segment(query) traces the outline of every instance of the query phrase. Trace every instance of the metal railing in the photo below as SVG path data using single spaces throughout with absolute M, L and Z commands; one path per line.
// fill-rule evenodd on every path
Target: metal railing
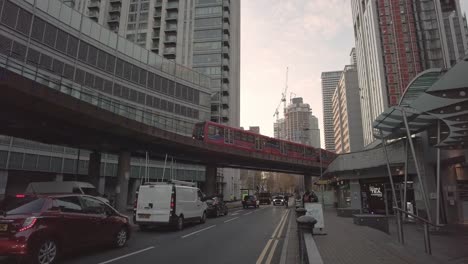
M 102 109 L 153 127 L 176 133 L 177 134 L 190 137 L 192 133 L 194 124 L 198 121 L 192 122 L 162 115 L 151 110 L 129 103 L 115 99 L 98 91 L 73 82 L 73 81 L 66 79 L 62 76 L 55 78 L 49 75 L 55 75 L 55 73 L 45 74 L 40 71 L 47 71 L 42 69 L 34 61 L 28 61 L 28 64 L 20 63 L 16 61 L 17 57 L 23 60 L 23 56 L 11 50 L 6 52 L 0 52 L 0 80 L 5 77 L 5 71 L 10 71 L 32 80 L 44 86 L 59 92 L 72 96 Z
M 431 244 L 430 239 L 429 226 L 440 227 L 442 226 L 438 225 L 432 223 L 426 219 L 423 218 L 414 214 L 401 209 L 397 207 L 393 207 L 394 210 L 397 210 L 398 214 L 397 213 L 398 220 L 397 218 L 398 232 L 401 232 L 401 243 L 404 244 L 404 240 L 402 223 L 401 218 L 401 213 L 410 216 L 419 221 L 423 223 L 424 232 L 424 236 L 425 252 L 430 255 L 432 254 Z

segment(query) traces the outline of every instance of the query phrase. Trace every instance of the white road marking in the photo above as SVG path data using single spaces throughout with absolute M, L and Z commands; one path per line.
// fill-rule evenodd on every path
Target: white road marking
M 243 210 L 236 210 L 238 211 L 234 211 L 234 213 L 238 213 L 242 211 L 245 211 Z
M 274 245 L 273 243 L 272 249 L 271 249 L 266 262 L 264 263 L 266 264 L 270 264 L 276 248 L 278 243 L 278 240 L 275 240 Z
M 185 238 L 201 232 L 212 228 L 216 226 L 217 225 L 213 225 L 211 226 L 210 226 L 206 228 L 196 231 L 181 237 L 181 238 Z
M 258 259 L 256 263 L 256 264 L 260 264 L 262 263 L 264 256 L 265 258 L 266 252 L 267 252 L 270 245 L 272 241 L 272 239 L 269 239 L 269 240 L 265 247 L 261 253 L 261 254 Z
M 250 212 L 243 215 L 248 215 L 254 212 Z
M 223 222 L 226 223 L 232 221 L 239 218 L 240 217 L 236 217 L 225 221 Z
M 281 224 L 285 218 L 288 211 L 284 213 L 279 223 L 274 231 L 273 235 L 272 233 L 272 238 L 273 238 L 275 237 L 277 232 L 279 229 L 281 225 Z
M 232 216 L 239 215 L 239 213 L 231 213 L 233 214 L 229 214 Z
M 99 264 L 105 264 L 119 260 L 130 256 L 144 252 L 155 248 L 156 247 L 152 246 L 141 250 L 130 253 L 119 257 L 102 262 L 98 263 Z

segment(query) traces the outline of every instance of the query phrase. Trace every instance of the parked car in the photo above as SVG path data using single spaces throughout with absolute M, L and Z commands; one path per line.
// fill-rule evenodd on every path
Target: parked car
M 51 264 L 56 263 L 57 259 L 63 254 L 82 248 L 110 244 L 119 247 L 125 246 L 131 234 L 131 230 L 128 218 L 119 213 L 115 209 L 92 196 L 77 194 L 51 195 L 27 195 L 21 194 L 14 197 L 7 197 L 0 205 L 0 256 L 15 256 L 28 259 L 30 263 Z
M 139 187 L 136 208 L 136 212 L 135 223 L 138 224 L 141 230 L 146 230 L 151 227 L 156 226 L 168 225 L 174 227 L 178 230 L 182 230 L 187 222 L 193 222 L 204 223 L 206 219 L 207 206 L 205 202 L 204 194 L 196 187 L 194 183 L 181 181 L 173 181 L 167 182 L 160 182 L 146 183 Z
M 228 214 L 228 208 L 223 200 L 224 199 L 220 196 L 216 196 L 208 198 L 207 199 L 206 201 L 207 205 L 207 216 L 213 217 L 217 217 L 223 215 L 225 215 L 224 216 Z
M 24 193 L 27 194 L 72 194 L 84 194 L 92 196 L 108 204 L 109 204 L 109 200 L 101 196 L 95 187 L 91 184 L 86 182 L 70 181 L 63 181 L 59 182 L 52 181 L 48 182 L 31 182 L 27 187 Z
M 258 195 L 260 205 L 261 204 L 266 204 L 270 205 L 272 201 L 271 193 L 267 192 L 260 192 Z
M 285 200 L 283 195 L 277 195 L 279 196 L 274 196 L 273 199 L 273 204 L 274 206 L 279 205 L 283 205 L 285 204 Z
M 258 208 L 259 206 L 259 202 L 256 196 L 254 195 L 247 195 L 243 198 L 245 199 L 242 201 L 243 208 L 248 208 L 250 206 L 254 206 L 252 207 Z

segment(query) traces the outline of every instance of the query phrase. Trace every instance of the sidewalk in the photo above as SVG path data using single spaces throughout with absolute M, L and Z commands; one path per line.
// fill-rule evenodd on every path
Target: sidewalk
M 430 237 L 433 257 L 441 260 L 443 263 L 452 264 L 457 264 L 468 263 L 468 225 L 452 225 L 443 227 L 438 231 L 431 232 Z M 413 252 L 420 253 L 424 252 L 424 236 L 422 226 L 414 223 L 405 223 L 403 228 L 404 232 L 405 243 Z M 390 227 L 389 225 L 390 234 L 395 242 L 397 239 L 396 222 L 394 218 L 389 221 Z
M 423 264 L 446 263 L 435 257 L 427 255 L 423 252 L 416 251 L 401 245 L 391 236 L 381 231 L 364 226 L 355 225 L 352 218 L 344 218 L 336 216 L 336 211 L 333 209 L 325 209 L 324 213 L 325 229 L 326 235 L 313 237 L 324 264 L 372 264 L 376 263 L 383 264 Z

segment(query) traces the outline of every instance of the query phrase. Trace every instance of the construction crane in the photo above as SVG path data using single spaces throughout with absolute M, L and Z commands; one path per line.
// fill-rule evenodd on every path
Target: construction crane
M 285 115 L 286 111 L 286 101 L 288 86 L 288 68 L 287 66 L 286 73 L 286 79 L 285 86 L 284 90 L 282 94 L 282 97 L 275 111 L 274 116 L 276 116 L 276 121 L 278 121 L 279 117 L 279 109 L 281 105 L 282 102 L 283 104 L 283 115 Z

